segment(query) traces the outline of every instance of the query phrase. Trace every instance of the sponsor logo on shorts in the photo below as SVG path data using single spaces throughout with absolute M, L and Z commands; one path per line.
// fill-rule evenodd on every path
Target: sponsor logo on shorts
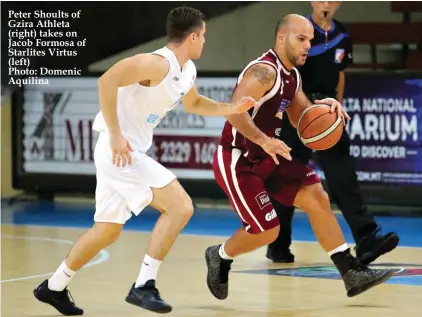
M 274 209 L 273 210 L 265 215 L 265 218 L 267 222 L 268 222 L 276 218 L 277 216 L 277 215 Z
M 315 171 L 313 171 L 308 173 L 307 172 L 306 177 L 311 177 L 312 175 L 316 175 Z
M 255 198 L 261 210 L 267 205 L 271 204 L 270 198 L 266 192 L 260 192 Z

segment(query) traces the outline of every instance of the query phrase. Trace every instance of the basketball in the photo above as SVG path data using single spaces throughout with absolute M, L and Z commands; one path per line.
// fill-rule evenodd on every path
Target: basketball
M 322 104 L 314 105 L 307 108 L 302 112 L 297 125 L 297 132 L 302 143 L 309 148 L 316 150 L 325 150 L 330 148 L 338 142 L 343 132 L 344 128 L 342 118 L 338 116 L 337 112 L 330 112 L 330 106 Z

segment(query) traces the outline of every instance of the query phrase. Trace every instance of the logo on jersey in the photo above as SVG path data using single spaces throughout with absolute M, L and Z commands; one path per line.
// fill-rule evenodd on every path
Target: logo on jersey
M 146 121 L 147 123 L 151 123 L 152 124 L 156 123 L 159 118 L 159 116 L 155 114 L 151 114 L 147 117 Z
M 345 54 L 345 50 L 343 49 L 336 49 L 335 54 L 335 63 L 340 64 L 343 60 Z
M 290 101 L 285 99 L 282 99 L 282 100 L 275 116 L 276 117 L 281 120 L 282 120 L 283 116 L 283 113 L 289 105 L 290 103 Z
M 175 77 L 173 77 L 174 82 L 175 81 L 179 81 L 179 79 L 176 75 Z
M 270 198 L 266 192 L 260 192 L 255 198 L 261 210 L 267 205 L 271 204 Z
M 279 137 L 280 137 L 281 133 L 281 128 L 276 128 L 275 133 L 276 136 Z

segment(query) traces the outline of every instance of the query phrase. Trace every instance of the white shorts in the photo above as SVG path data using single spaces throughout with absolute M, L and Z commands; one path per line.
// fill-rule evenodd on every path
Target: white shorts
M 94 218 L 94 222 L 107 222 L 123 224 L 132 217 L 132 212 L 137 216 L 147 206 L 151 203 L 153 196 L 151 188 L 161 188 L 167 185 L 177 177 L 166 168 L 144 153 L 135 151 L 131 153 L 132 159 L 132 165 L 124 167 L 116 167 L 112 162 L 112 158 L 108 135 L 104 133 L 100 133 L 95 149 L 94 156 L 96 171 L 97 184 L 95 193 L 96 207 Z

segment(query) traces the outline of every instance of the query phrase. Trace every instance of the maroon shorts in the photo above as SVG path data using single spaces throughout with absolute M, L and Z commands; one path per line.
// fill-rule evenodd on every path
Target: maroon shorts
M 246 231 L 250 233 L 259 233 L 273 228 L 279 225 L 279 221 L 270 199 L 270 197 L 287 206 L 292 206 L 298 192 L 302 186 L 321 182 L 314 171 L 300 161 L 293 158 L 291 162 L 282 158 L 279 159 L 280 164 L 276 165 L 271 157 L 266 158 L 258 163 L 251 164 L 239 149 L 229 149 L 219 146 L 214 155 L 213 167 L 216 180 L 219 185 L 225 192 L 229 198 L 231 204 L 241 219 Z

